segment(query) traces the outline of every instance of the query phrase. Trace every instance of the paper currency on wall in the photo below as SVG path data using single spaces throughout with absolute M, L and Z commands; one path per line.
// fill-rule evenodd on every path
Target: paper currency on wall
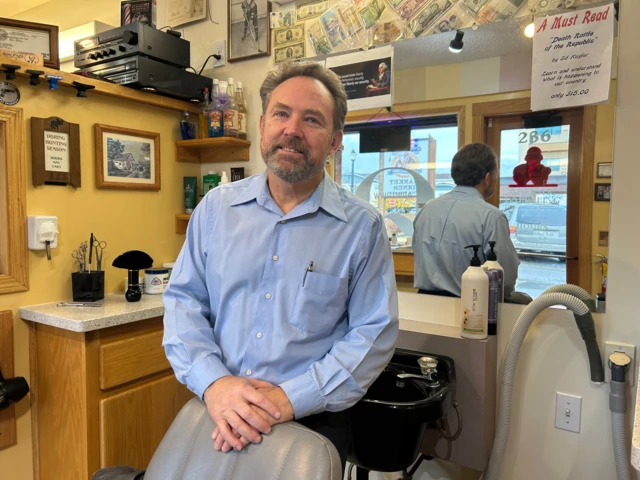
M 408 27 L 415 37 L 421 36 L 424 33 L 433 25 L 440 16 L 452 6 L 451 0 L 434 0 L 417 13 L 410 21 Z
M 341 19 L 347 35 L 349 37 L 355 35 L 363 29 L 363 24 L 356 11 L 355 4 L 350 0 L 343 0 L 335 5 L 335 9 L 338 13 Z
M 285 26 L 292 26 L 295 22 L 295 10 L 286 10 L 288 11 L 270 12 L 270 27 L 273 29 Z
M 320 21 L 316 21 L 311 24 L 308 30 L 308 35 L 312 46 L 315 51 L 318 55 L 331 53 L 332 49 L 331 45 L 321 25 Z
M 547 13 L 555 10 L 568 8 L 575 7 L 588 2 L 583 2 L 576 0 L 536 0 L 535 3 L 536 14 L 539 15 L 543 13 Z
M 489 0 L 461 0 L 466 7 L 475 15 L 477 15 L 479 11 L 488 1 Z
M 371 0 L 361 9 L 358 12 L 366 28 L 371 28 L 379 19 L 385 9 L 385 6 L 382 2 L 382 0 Z
M 377 25 L 373 30 L 371 44 L 375 45 L 394 42 L 402 40 L 406 38 L 405 33 L 405 22 L 401 20 L 397 21 L 387 22 Z
M 286 44 L 297 42 L 304 41 L 305 35 L 305 27 L 304 22 L 300 24 L 296 24 L 292 26 L 287 26 L 279 28 L 273 30 L 273 36 L 274 46 L 280 46 Z
M 437 34 L 469 27 L 474 23 L 474 17 L 464 6 L 459 3 L 454 5 L 442 14 L 433 24 L 431 28 L 429 28 L 425 35 Z
M 492 0 L 483 6 L 482 6 L 478 12 L 476 17 L 476 21 L 483 24 L 498 21 L 508 20 L 512 18 L 524 3 L 524 0 Z
M 274 48 L 274 59 L 275 63 L 279 63 L 288 60 L 300 60 L 305 58 L 305 42 L 303 41 L 301 42 Z
M 332 8 L 321 15 L 320 20 L 331 45 L 334 48 L 346 39 L 346 35 L 340 23 L 337 12 Z
M 394 11 L 397 11 L 398 7 L 406 0 L 386 0 Z
M 403 19 L 408 20 L 416 14 L 425 4 L 429 3 L 428 0 L 406 0 L 396 9 L 396 13 Z
M 206 18 L 206 11 L 207 5 L 204 0 L 169 0 L 167 3 L 167 24 L 173 27 L 179 26 Z
M 319 16 L 326 11 L 329 7 L 329 1 L 314 1 L 301 4 L 296 4 L 295 10 L 296 12 L 296 22 L 306 21 Z

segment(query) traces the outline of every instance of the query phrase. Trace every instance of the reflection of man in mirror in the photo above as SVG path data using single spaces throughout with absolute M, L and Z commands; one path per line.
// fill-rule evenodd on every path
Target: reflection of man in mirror
M 470 264 L 472 252 L 464 247 L 468 245 L 481 245 L 481 263 L 485 262 L 490 251 L 489 241 L 496 241 L 495 252 L 504 272 L 504 295 L 506 301 L 514 290 L 518 274 L 519 259 L 510 237 L 508 220 L 503 212 L 486 201 L 499 189 L 499 173 L 496 154 L 488 145 L 474 143 L 461 148 L 452 158 L 451 175 L 456 185 L 453 190 L 427 203 L 420 211 L 414 221 L 414 232 L 412 242 L 414 251 L 415 287 L 422 293 L 461 297 L 461 277 Z
M 254 0 L 243 0 L 241 6 L 243 11 L 244 21 L 244 31 L 243 36 L 241 40 L 245 40 L 247 35 L 247 31 L 251 23 L 255 34 L 254 39 L 257 43 L 259 37 L 258 34 L 258 17 L 257 6 Z

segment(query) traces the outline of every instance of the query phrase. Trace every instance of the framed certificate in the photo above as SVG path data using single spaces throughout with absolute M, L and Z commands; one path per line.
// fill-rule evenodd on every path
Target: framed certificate
M 44 66 L 55 69 L 59 69 L 58 38 L 58 26 L 54 25 L 49 25 L 4 18 L 0 18 L 0 50 L 6 50 L 37 54 L 41 54 L 44 59 Z

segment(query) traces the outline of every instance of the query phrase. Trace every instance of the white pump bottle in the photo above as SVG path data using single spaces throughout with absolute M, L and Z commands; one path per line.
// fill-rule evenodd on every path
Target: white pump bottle
M 464 248 L 474 248 L 474 255 L 468 268 L 462 276 L 461 283 L 461 336 L 465 338 L 474 339 L 485 339 L 488 335 L 489 291 L 489 278 L 483 269 L 478 255 L 479 245 L 470 245 Z

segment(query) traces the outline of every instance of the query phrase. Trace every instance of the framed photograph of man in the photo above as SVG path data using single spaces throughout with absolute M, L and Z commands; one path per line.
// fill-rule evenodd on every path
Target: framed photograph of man
M 611 197 L 611 184 L 607 183 L 595 183 L 594 201 L 610 201 Z
M 148 132 L 114 126 L 95 124 L 96 165 L 96 188 L 143 190 L 160 190 L 160 137 L 158 133 Z
M 271 4 L 268 0 L 228 0 L 228 61 L 233 62 L 271 55 L 271 37 L 269 28 Z

